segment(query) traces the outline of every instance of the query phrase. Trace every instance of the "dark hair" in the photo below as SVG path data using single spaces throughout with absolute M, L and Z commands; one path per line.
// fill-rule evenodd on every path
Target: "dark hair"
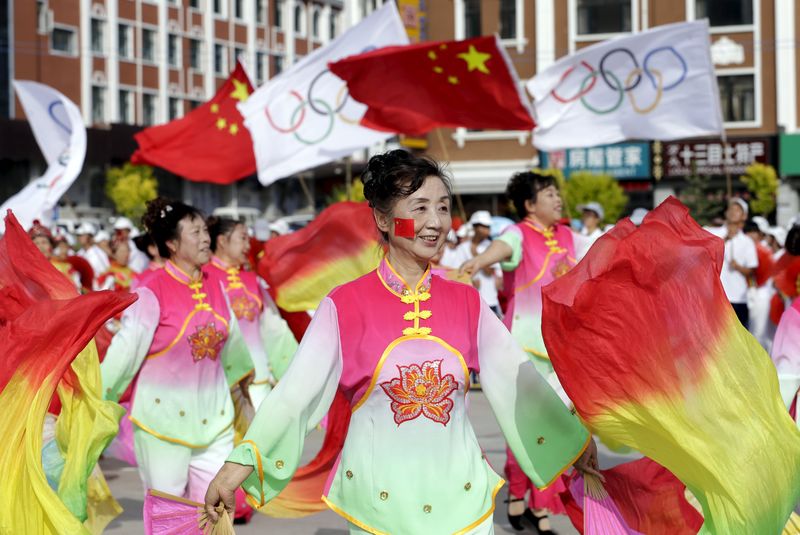
M 428 157 L 417 157 L 403 150 L 397 149 L 373 156 L 368 162 L 366 170 L 362 176 L 362 181 L 364 185 L 364 195 L 371 207 L 384 214 L 390 214 L 395 204 L 398 200 L 409 196 L 422 187 L 426 177 L 435 176 L 441 179 L 449 195 L 453 195 L 450 180 L 442 165 Z M 387 233 L 382 233 L 385 240 L 389 239 Z
M 144 233 L 132 239 L 137 249 L 142 252 L 152 261 L 154 258 L 150 253 L 148 249 L 152 245 L 156 245 L 149 233 Z
M 172 256 L 166 242 L 179 239 L 179 222 L 186 217 L 203 219 L 204 217 L 201 211 L 194 207 L 181 202 L 172 200 L 162 197 L 158 197 L 147 203 L 146 212 L 142 217 L 142 224 L 151 236 L 158 249 L 160 257 L 168 259 Z
M 796 256 L 800 255 L 800 224 L 795 224 L 789 231 L 785 240 L 785 248 L 788 253 Z
M 210 247 L 212 252 L 216 252 L 218 243 L 218 238 L 223 235 L 228 236 L 231 234 L 237 225 L 243 224 L 242 221 L 228 217 L 221 217 L 211 215 L 206 221 L 210 237 Z
M 527 217 L 527 210 L 524 202 L 529 200 L 535 203 L 539 192 L 551 186 L 555 186 L 556 182 L 553 176 L 543 174 L 538 171 L 535 170 L 516 173 L 511 177 L 506 189 L 506 196 L 511 200 L 518 215 L 521 219 Z
M 761 231 L 757 224 L 751 219 L 746 221 L 743 227 L 743 232 L 746 234 L 752 232 L 756 232 L 760 233 Z

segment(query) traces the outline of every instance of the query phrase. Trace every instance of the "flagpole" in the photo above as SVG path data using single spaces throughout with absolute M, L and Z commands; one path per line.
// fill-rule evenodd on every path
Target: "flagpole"
M 316 212 L 313 197 L 309 188 L 305 180 L 305 173 L 299 173 L 297 177 L 303 190 L 308 202 L 308 205 Z
M 723 152 L 723 168 L 726 178 L 726 185 L 728 200 L 729 203 L 733 196 L 732 191 L 732 180 L 731 176 L 730 169 L 727 163 L 728 149 L 728 145 L 727 134 L 724 128 L 722 132 Z
M 442 132 L 442 128 L 438 128 L 436 129 L 438 140 L 443 151 L 444 158 L 449 164 L 450 160 L 448 152 Z M 465 223 L 467 219 L 462 198 L 456 186 L 456 188 L 455 195 L 458 209 L 463 220 Z

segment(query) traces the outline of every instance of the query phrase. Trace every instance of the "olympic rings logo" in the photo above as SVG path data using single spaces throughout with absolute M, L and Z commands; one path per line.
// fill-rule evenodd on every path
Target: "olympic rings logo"
M 326 68 L 314 76 L 305 94 L 295 89 L 289 90 L 288 95 L 292 100 L 296 101 L 296 105 L 289 115 L 288 124 L 280 125 L 274 118 L 268 105 L 265 109 L 266 119 L 271 127 L 276 131 L 283 134 L 292 135 L 298 141 L 307 145 L 314 145 L 320 143 L 329 137 L 334 129 L 337 118 L 347 124 L 358 125 L 361 117 L 348 117 L 343 111 L 350 99 L 347 85 Z M 327 74 L 342 83 L 335 93 L 335 99 L 332 103 L 315 94 L 322 91 L 329 95 L 334 94 L 329 91 L 324 91 L 334 81 L 325 79 Z M 309 130 L 315 130 L 319 129 L 320 133 L 313 137 L 300 132 L 301 126 L 310 122 Z M 312 116 L 321 117 L 325 125 L 320 128 L 319 121 L 312 123 Z M 374 49 L 374 45 L 364 48 L 360 53 L 364 53 Z
M 584 108 L 597 115 L 609 114 L 620 108 L 627 96 L 633 110 L 640 114 L 648 114 L 658 107 L 665 92 L 678 87 L 686 78 L 688 71 L 686 60 L 671 46 L 663 46 L 652 49 L 645 55 L 641 65 L 633 52 L 629 49 L 620 47 L 612 49 L 601 57 L 597 70 L 585 60 L 568 68 L 561 76 L 556 86 L 550 91 L 550 95 L 557 101 L 563 104 L 580 101 Z M 655 57 L 663 62 L 671 60 L 680 66 L 680 73 L 675 79 L 665 83 L 662 71 L 651 66 Z M 598 87 L 598 81 L 602 81 L 603 86 L 615 94 L 606 106 L 601 107 L 586 97 Z M 638 102 L 633 91 L 642 84 L 646 78 L 655 92 L 655 96 L 650 104 L 645 106 Z M 581 80 L 577 90 L 573 95 L 564 96 L 558 92 L 579 68 L 586 73 Z M 618 76 L 608 65 L 612 58 L 621 58 L 623 62 L 629 62 L 632 67 L 626 76 Z

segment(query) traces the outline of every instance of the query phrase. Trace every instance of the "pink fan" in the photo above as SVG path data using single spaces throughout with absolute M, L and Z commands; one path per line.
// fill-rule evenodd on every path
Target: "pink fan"
M 202 504 L 155 490 L 149 489 L 145 498 L 144 509 L 145 535 L 225 535 L 234 533 L 231 520 L 226 510 L 221 509 L 220 520 L 216 525 L 207 522 L 205 513 Z
M 604 535 L 608 534 L 623 535 L 644 535 L 639 532 L 630 528 L 627 524 L 613 500 L 605 490 L 601 482 L 597 477 L 588 474 L 584 476 L 577 475 L 570 485 L 570 491 L 576 503 L 582 504 L 584 519 L 584 535 Z

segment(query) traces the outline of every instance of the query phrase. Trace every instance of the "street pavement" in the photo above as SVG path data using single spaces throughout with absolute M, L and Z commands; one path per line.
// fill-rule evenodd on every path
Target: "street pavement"
M 143 491 L 137 470 L 113 459 L 103 459 L 100 463 L 113 494 L 124 509 L 123 514 L 111 523 L 105 533 L 109 535 L 130 535 L 143 533 L 142 515 Z M 327 510 L 321 513 L 300 519 L 275 519 L 256 513 L 249 525 L 235 525 L 237 535 L 275 534 L 286 535 L 348 535 L 347 522 L 331 511 Z M 478 439 L 495 471 L 501 475 L 505 459 L 505 444 L 498 425 L 483 393 L 475 390 L 469 394 L 469 409 L 470 417 Z M 511 528 L 506 517 L 507 485 L 498 493 L 494 517 L 496 534 L 518 533 Z M 321 431 L 314 431 L 308 436 L 304 453 L 304 461 L 310 460 L 321 446 L 323 435 Z M 578 534 L 565 516 L 554 516 L 551 521 L 553 530 L 562 535 Z

